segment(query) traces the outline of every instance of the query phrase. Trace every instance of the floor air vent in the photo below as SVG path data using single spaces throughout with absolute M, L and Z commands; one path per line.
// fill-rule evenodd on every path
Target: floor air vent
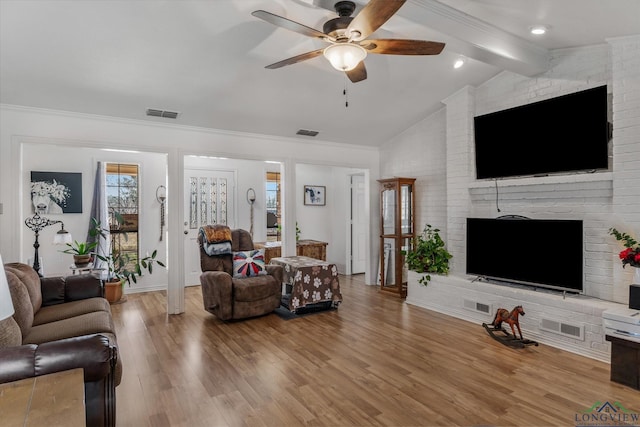
M 541 318 L 540 323 L 540 329 L 545 331 L 554 333 L 579 340 L 584 341 L 584 325 L 580 324 L 573 324 L 562 321 L 558 321 L 544 318 Z
M 464 299 L 464 308 L 469 310 L 474 311 L 485 314 L 490 314 L 492 313 L 492 309 L 491 304 L 475 301 Z
M 148 108 L 146 111 L 146 116 L 150 116 L 175 119 L 179 116 L 179 112 L 168 111 L 164 110 Z

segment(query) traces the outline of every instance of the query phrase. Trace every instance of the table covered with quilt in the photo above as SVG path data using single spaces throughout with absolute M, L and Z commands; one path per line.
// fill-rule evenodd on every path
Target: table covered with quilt
M 288 301 L 288 309 L 294 312 L 304 307 L 326 303 L 333 307 L 337 307 L 342 301 L 336 264 L 304 256 L 293 256 L 291 257 L 277 257 L 270 260 L 271 264 L 283 265 L 283 280 L 291 292 Z

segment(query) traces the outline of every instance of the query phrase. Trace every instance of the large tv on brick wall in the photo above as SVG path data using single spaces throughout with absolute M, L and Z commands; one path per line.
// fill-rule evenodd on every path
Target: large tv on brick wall
M 466 229 L 466 273 L 491 281 L 502 283 L 511 283 L 575 293 L 581 293 L 583 289 L 583 270 L 584 258 L 583 235 L 583 222 L 579 220 L 530 219 L 519 217 L 502 217 L 500 218 L 467 218 Z
M 607 118 L 607 92 L 606 85 L 501 111 L 474 117 L 476 179 L 481 179 L 544 175 L 560 173 L 583 172 L 606 170 L 608 166 L 608 144 L 610 132 L 610 125 Z

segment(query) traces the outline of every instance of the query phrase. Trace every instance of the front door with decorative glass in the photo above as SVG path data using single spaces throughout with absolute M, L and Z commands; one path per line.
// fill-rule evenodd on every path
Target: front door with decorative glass
M 235 171 L 187 169 L 184 175 L 185 194 L 184 207 L 184 241 L 185 286 L 198 285 L 201 272 L 199 248 L 197 241 L 199 228 L 204 225 L 219 224 L 228 225 L 231 229 L 235 228 L 235 213 L 234 209 L 235 191 Z

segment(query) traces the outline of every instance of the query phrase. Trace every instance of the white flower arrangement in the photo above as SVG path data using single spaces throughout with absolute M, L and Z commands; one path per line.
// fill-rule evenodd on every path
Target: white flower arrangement
M 31 194 L 40 196 L 47 196 L 60 205 L 66 205 L 66 200 L 70 195 L 70 191 L 68 187 L 64 185 L 59 183 L 54 179 L 52 183 L 44 181 L 31 182 Z

